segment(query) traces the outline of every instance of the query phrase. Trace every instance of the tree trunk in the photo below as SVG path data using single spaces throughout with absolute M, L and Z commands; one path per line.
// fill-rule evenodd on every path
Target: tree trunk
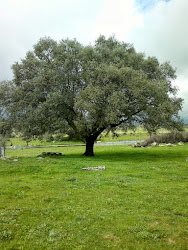
M 96 139 L 94 137 L 90 136 L 91 137 L 87 137 L 86 140 L 86 150 L 84 154 L 86 156 L 94 156 L 93 147 L 94 149 L 94 143 Z

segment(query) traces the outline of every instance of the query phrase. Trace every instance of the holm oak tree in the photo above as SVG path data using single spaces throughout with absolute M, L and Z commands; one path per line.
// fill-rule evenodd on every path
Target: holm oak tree
M 14 119 L 14 123 L 25 135 L 30 136 L 34 135 L 38 136 L 48 132 L 62 131 L 86 142 L 85 156 L 94 156 L 93 148 L 94 143 L 98 136 L 105 130 L 113 130 L 119 126 L 128 127 L 134 124 L 141 124 L 150 131 L 159 127 L 170 128 L 178 126 L 181 123 L 177 112 L 181 109 L 182 103 L 182 99 L 177 97 L 177 89 L 171 84 L 176 77 L 174 69 L 167 62 L 160 64 L 156 57 L 147 57 L 142 53 L 137 53 L 132 45 L 116 40 L 113 36 L 107 39 L 103 36 L 100 36 L 93 45 L 84 46 L 75 40 L 68 39 L 57 42 L 52 39 L 47 37 L 39 40 L 32 50 L 27 53 L 26 57 L 12 66 L 14 78 L 10 85 L 12 95 L 9 98 L 9 111 Z

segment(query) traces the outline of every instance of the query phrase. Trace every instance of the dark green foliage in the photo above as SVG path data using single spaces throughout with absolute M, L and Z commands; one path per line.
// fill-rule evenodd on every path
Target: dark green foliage
M 7 141 L 11 134 L 12 130 L 13 120 L 10 113 L 9 114 L 10 98 L 12 92 L 10 92 L 10 87 L 12 83 L 7 81 L 4 81 L 0 83 L 0 147 L 5 147 L 5 145 Z
M 176 97 L 177 89 L 171 84 L 175 77 L 175 70 L 167 63 L 160 64 L 155 57 L 150 57 L 146 58 L 143 53 L 137 53 L 132 45 L 122 42 L 117 41 L 113 36 L 108 39 L 101 35 L 92 46 L 83 46 L 75 40 L 63 40 L 58 43 L 50 38 L 41 39 L 34 47 L 33 52 L 28 52 L 25 58 L 19 63 L 13 65 L 14 80 L 9 87 L 12 94 L 9 99 L 8 108 L 10 113 L 15 119 L 15 125 L 26 137 L 40 136 L 46 133 L 66 133 L 72 138 L 81 140 L 86 142 L 86 150 L 85 155 L 93 156 L 93 143 L 104 130 L 113 131 L 122 124 L 124 129 L 141 123 L 148 131 L 152 132 L 161 127 L 170 128 L 175 127 L 179 128 L 181 124 L 178 114 L 182 104 L 182 99 Z

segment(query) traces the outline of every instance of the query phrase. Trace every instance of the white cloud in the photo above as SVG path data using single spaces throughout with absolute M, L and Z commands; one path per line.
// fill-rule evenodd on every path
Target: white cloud
M 171 65 L 177 69 L 177 79 L 174 84 L 178 86 L 180 90 L 178 95 L 184 98 L 183 115 L 188 118 L 188 102 L 187 98 L 188 92 L 188 31 L 187 27 L 188 19 L 187 11 L 188 9 L 188 0 L 172 0 L 168 2 L 162 1 L 164 0 L 159 0 L 154 6 L 154 7 L 142 13 L 142 26 L 133 28 L 129 34 L 129 41 L 133 43 L 138 51 L 144 52 L 148 55 L 156 56 L 161 62 L 170 61 Z
M 138 26 L 141 25 L 141 18 L 140 14 L 135 12 L 134 5 L 134 0 L 104 0 L 103 5 L 103 10 L 102 10 L 97 22 L 93 33 L 92 40 L 95 40 L 100 34 L 104 35 L 108 37 L 112 35 L 113 34 L 115 34 L 116 38 L 120 40 L 126 40 L 127 37 L 129 33 L 134 26 Z
M 76 38 L 81 42 L 89 41 L 88 37 L 91 31 L 100 10 L 101 0 L 90 0 L 92 1 L 84 0 L 31 0 L 26 0 L 22 1 L 18 0 L 5 0 L 7 1 L 0 0 L 1 7 L 0 22 L 0 32 L 1 36 L 0 43 L 0 80 L 12 78 L 10 67 L 14 62 L 19 60 L 24 57 L 27 51 L 32 49 L 32 47 L 41 37 L 50 36 L 54 39 L 59 40 L 65 38 Z
M 136 47 L 142 50 L 144 49 L 146 52 L 157 56 L 160 60 L 170 60 L 174 66 L 184 70 L 186 64 L 188 64 L 188 45 L 187 41 L 188 37 L 188 31 L 186 25 L 188 22 L 188 17 L 187 13 L 188 7 L 188 0 L 172 0 L 168 2 L 160 1 L 149 11 L 143 14 L 142 18 L 143 20 L 143 26 L 133 30 L 130 34 L 130 40 L 133 41 Z

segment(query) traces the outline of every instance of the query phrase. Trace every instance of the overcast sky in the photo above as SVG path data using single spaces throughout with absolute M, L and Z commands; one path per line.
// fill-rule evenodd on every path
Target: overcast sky
M 24 58 L 27 51 L 32 49 L 33 46 L 41 37 L 48 36 L 56 40 L 60 40 L 64 38 L 75 38 L 80 42 L 84 44 L 93 43 L 96 38 L 101 34 L 108 36 L 114 34 L 118 40 L 128 42 L 133 44 L 137 51 L 143 52 L 147 55 L 156 56 L 160 62 L 170 61 L 172 66 L 177 68 L 177 79 L 175 83 L 179 88 L 179 96 L 184 97 L 184 105 L 182 115 L 188 122 L 188 38 L 188 0 L 0 0 L 0 81 L 12 78 L 11 66 L 14 62 Z

